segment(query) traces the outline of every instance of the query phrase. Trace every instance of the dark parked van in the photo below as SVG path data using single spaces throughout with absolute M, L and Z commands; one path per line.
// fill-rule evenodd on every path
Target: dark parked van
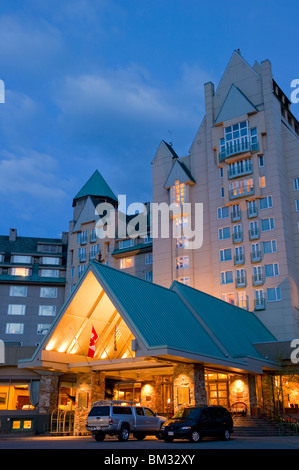
M 175 439 L 188 439 L 192 442 L 198 442 L 204 437 L 209 437 L 218 436 L 223 438 L 228 441 L 233 430 L 233 421 L 229 412 L 226 408 L 219 406 L 194 407 L 189 407 L 183 408 L 170 419 L 163 424 L 161 428 L 161 436 L 165 442 L 171 442 Z

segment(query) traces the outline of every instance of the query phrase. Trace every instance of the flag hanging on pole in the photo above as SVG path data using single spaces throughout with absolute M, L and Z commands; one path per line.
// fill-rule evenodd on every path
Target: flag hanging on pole
M 94 327 L 92 325 L 92 328 L 89 347 L 88 353 L 88 357 L 93 358 L 95 353 L 95 344 L 98 338 L 98 336 L 96 332 Z
M 121 334 L 121 333 L 117 325 L 118 324 L 115 324 L 114 339 L 114 351 L 117 351 L 117 342 Z

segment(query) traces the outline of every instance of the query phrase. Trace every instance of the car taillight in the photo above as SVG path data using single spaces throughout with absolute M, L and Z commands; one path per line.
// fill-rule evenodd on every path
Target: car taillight
M 113 424 L 113 420 L 112 417 L 109 417 L 109 425 L 112 425 Z

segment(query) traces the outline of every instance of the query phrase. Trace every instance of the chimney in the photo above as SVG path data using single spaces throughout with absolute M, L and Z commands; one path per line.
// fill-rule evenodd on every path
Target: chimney
M 10 229 L 9 237 L 9 241 L 16 241 L 17 235 L 17 229 L 13 228 Z

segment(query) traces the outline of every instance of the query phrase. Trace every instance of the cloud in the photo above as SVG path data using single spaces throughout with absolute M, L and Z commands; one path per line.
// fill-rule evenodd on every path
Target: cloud
M 37 204 L 46 201 L 52 201 L 57 203 L 67 197 L 60 180 L 57 176 L 58 172 L 58 165 L 56 160 L 51 156 L 33 151 L 19 150 L 18 155 L 7 152 L 2 152 L 2 159 L 0 162 L 0 192 L 2 199 L 7 197 L 11 200 L 12 198 L 20 203 L 23 197 L 30 196 L 35 198 Z

